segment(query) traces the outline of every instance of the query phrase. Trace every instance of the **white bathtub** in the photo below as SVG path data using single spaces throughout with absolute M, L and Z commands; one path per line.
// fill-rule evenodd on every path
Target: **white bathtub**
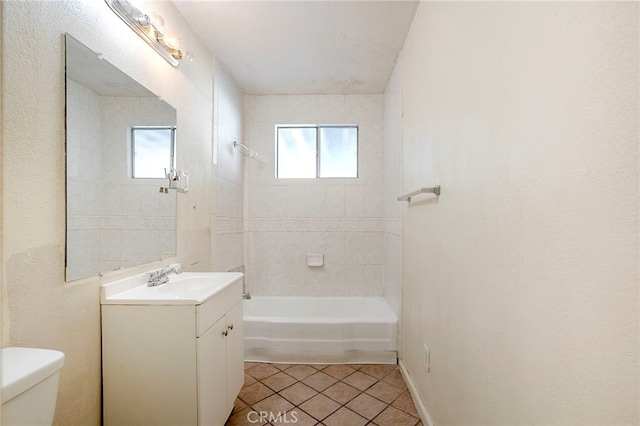
M 244 300 L 244 327 L 245 361 L 284 363 L 377 363 L 395 364 L 397 360 L 397 337 L 398 319 L 384 298 L 368 297 L 267 297 L 255 296 L 251 300 Z

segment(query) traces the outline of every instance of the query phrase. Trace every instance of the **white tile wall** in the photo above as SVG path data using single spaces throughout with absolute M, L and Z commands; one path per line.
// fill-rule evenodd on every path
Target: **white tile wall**
M 260 96 L 248 95 L 244 97 L 246 144 L 260 153 L 257 159 L 247 161 L 247 208 L 245 221 L 246 241 L 245 271 L 248 290 L 257 295 L 288 295 L 333 296 L 356 295 L 384 296 L 384 222 L 385 207 L 384 190 L 384 140 L 383 125 L 384 95 L 289 95 Z M 359 176 L 355 179 L 275 179 L 275 128 L 276 124 L 357 124 L 359 128 Z M 325 253 L 325 265 L 320 268 L 306 267 L 306 253 Z
M 158 188 L 165 180 L 134 180 L 129 178 L 128 169 L 129 147 L 127 141 L 127 130 L 133 125 L 166 125 L 175 123 L 175 111 L 166 105 L 160 105 L 156 99 L 124 98 L 103 97 L 76 83 L 70 82 L 68 89 L 71 96 L 67 107 L 75 110 L 67 117 L 78 120 L 68 126 L 68 207 L 67 266 L 68 277 L 77 278 L 134 264 L 145 263 L 175 255 L 176 237 L 176 193 L 160 194 Z M 154 114 L 143 114 L 150 109 L 143 104 L 154 103 Z
M 171 106 L 154 98 L 123 98 L 99 97 L 102 115 L 102 145 L 103 171 L 102 204 L 103 230 L 102 247 L 104 254 L 105 269 L 109 270 L 123 266 L 146 263 L 175 256 L 176 238 L 176 193 L 172 190 L 169 194 L 159 193 L 159 186 L 166 186 L 166 179 L 132 179 L 129 172 L 130 156 L 130 147 L 128 141 L 128 131 L 132 126 L 147 125 L 170 125 L 176 123 L 176 112 Z M 180 140 L 178 139 L 178 152 L 180 148 Z
M 243 98 L 239 88 L 221 62 L 216 59 L 214 74 L 214 141 L 216 147 L 213 161 L 216 163 L 212 177 L 213 181 L 212 232 L 211 263 L 215 271 L 228 271 L 242 268 L 245 261 L 243 222 L 245 210 L 256 209 L 251 204 L 245 206 L 244 165 L 247 160 L 238 149 L 233 147 L 234 140 L 244 144 L 242 123 L 243 117 Z M 268 199 L 265 195 L 262 199 L 261 209 L 265 207 Z
M 100 219 L 101 201 L 100 192 L 101 188 L 100 177 L 102 171 L 100 113 L 99 98 L 91 91 L 72 81 L 68 87 L 70 97 L 76 101 L 66 105 L 69 109 L 68 153 L 67 212 L 68 216 L 67 231 L 67 263 L 69 276 L 83 276 L 92 275 L 102 267 Z M 99 123 L 96 127 L 89 123 Z M 76 116 L 84 119 L 74 120 Z

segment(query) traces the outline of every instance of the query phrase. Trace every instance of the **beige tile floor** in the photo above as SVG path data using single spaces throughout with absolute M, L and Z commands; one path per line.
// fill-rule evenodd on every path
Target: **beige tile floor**
M 245 367 L 245 382 L 235 403 L 233 412 L 227 422 L 227 426 L 247 425 L 344 426 L 423 426 L 397 365 L 358 365 L 348 364 L 320 365 L 252 363 L 246 362 Z

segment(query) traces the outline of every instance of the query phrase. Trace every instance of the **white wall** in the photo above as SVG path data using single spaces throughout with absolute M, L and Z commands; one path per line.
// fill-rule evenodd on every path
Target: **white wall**
M 404 189 L 408 192 L 420 187 L 441 183 L 443 195 L 436 201 L 417 202 L 404 209 L 404 273 L 402 358 L 436 424 L 638 424 L 639 319 L 638 166 L 639 131 L 638 84 L 638 3 L 584 2 L 423 2 L 419 9 L 403 51 L 402 68 Z M 431 349 L 431 373 L 422 366 L 422 343 Z
M 4 103 L 0 100 L 0 159 L 2 158 L 3 152 L 3 117 L 4 117 L 2 104 Z M 3 8 L 0 6 L 0 58 L 2 58 L 3 32 Z M 2 235 L 2 229 L 4 224 L 3 213 L 4 210 L 3 205 L 3 193 L 5 192 L 0 190 L 0 235 Z M 0 319 L 4 319 L 3 307 L 4 305 L 4 285 L 0 290 Z M 5 336 L 4 331 L 4 327 L 0 323 L 0 344 L 4 347 Z M 3 272 L 3 266 L 0 266 L 0 283 L 4 283 Z M 3 256 L 4 250 L 0 249 L 0 265 L 4 265 Z M 0 176 L 4 176 L 3 171 L 3 161 L 0 161 Z M 0 76 L 3 75 L 3 71 L 2 60 L 0 60 Z M 3 92 L 2 78 L 0 78 L 0 93 Z
M 265 96 L 245 95 L 245 143 L 260 154 L 255 159 L 247 160 L 246 263 L 246 281 L 248 289 L 255 295 L 322 296 L 384 296 L 384 207 L 383 190 L 384 168 L 383 95 L 279 95 Z M 275 124 L 351 124 L 359 125 L 359 177 L 350 179 L 275 179 Z M 306 267 L 306 253 L 324 253 L 326 266 L 320 268 Z
M 178 146 L 178 167 L 190 171 L 191 191 L 178 197 L 178 260 L 190 270 L 210 270 L 211 266 L 212 83 L 213 57 L 199 42 L 171 2 L 156 2 L 153 6 L 165 19 L 167 29 L 179 35 L 183 46 L 194 52 L 195 62 L 175 70 L 161 58 L 116 16 L 103 1 L 88 1 L 2 2 L 2 201 L 2 345 L 43 347 L 62 350 L 67 355 L 61 376 L 55 423 L 66 425 L 100 425 L 100 330 L 99 287 L 102 282 L 115 279 L 116 274 L 68 283 L 64 281 L 65 215 L 64 53 L 62 36 L 66 31 L 177 108 Z M 151 269 L 159 264 L 148 264 L 120 272 L 119 277 Z
M 402 256 L 401 219 L 403 204 L 396 199 L 403 194 L 402 177 L 402 128 L 401 63 L 399 59 L 388 82 L 387 88 L 384 99 L 384 207 L 385 223 L 384 246 L 384 261 L 385 265 L 384 278 L 385 282 L 384 295 L 401 322 L 402 288 Z
M 214 154 L 213 193 L 212 224 L 213 222 L 212 263 L 214 270 L 219 271 L 241 270 L 244 263 L 244 231 L 243 227 L 244 209 L 244 159 L 240 152 L 233 147 L 233 141 L 243 141 L 243 94 L 228 71 L 220 61 L 216 60 L 214 66 L 214 139 L 216 148 Z

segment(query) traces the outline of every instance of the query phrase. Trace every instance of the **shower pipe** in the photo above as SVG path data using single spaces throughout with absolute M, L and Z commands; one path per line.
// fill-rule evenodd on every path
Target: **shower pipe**
M 250 148 L 243 144 L 236 141 L 233 142 L 233 147 L 236 148 L 240 147 L 245 149 L 249 153 L 245 153 L 241 151 L 244 155 L 248 155 L 251 158 L 256 158 L 258 154 L 259 153 L 250 149 Z

